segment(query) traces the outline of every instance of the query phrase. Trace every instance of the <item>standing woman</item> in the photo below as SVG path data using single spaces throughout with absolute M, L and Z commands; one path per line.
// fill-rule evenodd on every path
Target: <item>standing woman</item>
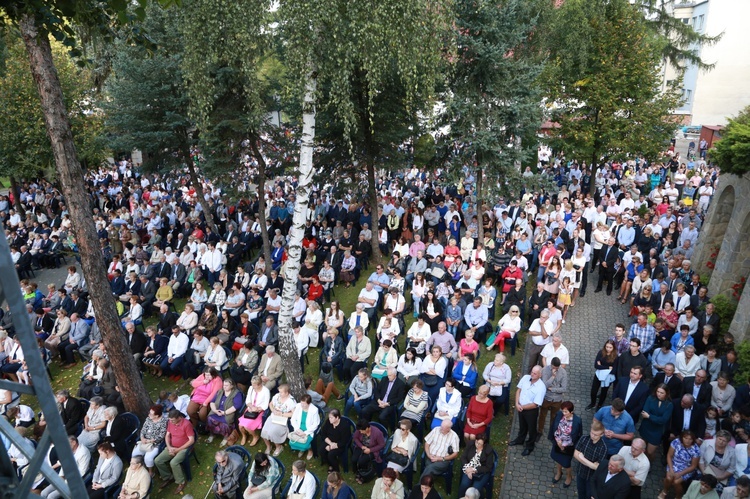
M 263 385 L 260 375 L 254 375 L 245 401 L 246 410 L 238 421 L 238 427 L 242 437 L 240 445 L 244 447 L 248 434 L 252 439 L 249 446 L 252 447 L 256 445 L 259 439 L 258 432 L 262 428 L 264 413 L 269 406 L 270 400 L 270 392 L 268 388 Z
M 558 483 L 562 476 L 563 469 L 565 470 L 566 479 L 562 488 L 568 488 L 572 482 L 572 471 L 571 464 L 576 445 L 582 434 L 582 422 L 580 416 L 574 414 L 574 406 L 572 402 L 568 401 L 563 401 L 560 407 L 560 411 L 556 415 L 549 429 L 548 438 L 552 443 L 552 448 L 550 456 L 555 462 L 555 473 L 552 483 Z
M 646 452 L 649 459 L 653 461 L 657 448 L 661 445 L 662 439 L 672 415 L 672 404 L 668 386 L 662 382 L 656 388 L 653 394 L 647 398 L 641 414 L 642 421 L 639 430 L 639 435 L 647 442 L 647 448 Z
M 554 256 L 546 267 L 544 277 L 544 289 L 553 297 L 557 296 L 559 288 L 559 279 L 561 271 L 561 267 L 559 257 Z
M 595 373 L 592 382 L 590 397 L 590 404 L 586 407 L 587 411 L 596 407 L 597 410 L 602 407 L 607 395 L 610 384 L 614 381 L 613 369 L 618 356 L 615 342 L 610 338 L 604 345 L 601 351 L 598 352 L 595 362 Z M 598 393 L 598 403 L 597 400 L 597 391 Z

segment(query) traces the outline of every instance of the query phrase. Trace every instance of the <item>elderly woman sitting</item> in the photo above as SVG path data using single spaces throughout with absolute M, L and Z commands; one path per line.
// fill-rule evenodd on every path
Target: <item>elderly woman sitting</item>
M 141 456 L 132 456 L 130 462 L 130 466 L 127 471 L 125 477 L 118 499 L 139 499 L 145 497 L 150 488 L 151 482 L 151 475 L 144 465 L 144 458 Z
M 168 418 L 163 415 L 163 405 L 156 404 L 151 407 L 148 416 L 144 422 L 140 432 L 140 439 L 133 449 L 132 453 L 132 457 L 136 457 L 145 456 L 141 463 L 145 462 L 150 475 L 153 476 L 154 460 L 159 452 L 159 447 L 164 440 L 166 433 Z
M 85 446 L 91 453 L 95 450 L 100 440 L 100 432 L 108 424 L 104 414 L 105 408 L 102 397 L 96 396 L 91 398 L 89 408 L 85 417 L 83 430 L 78 436 L 79 444 Z
M 242 408 L 243 402 L 243 394 L 237 389 L 233 380 L 226 378 L 223 382 L 223 389 L 218 392 L 213 400 L 210 404 L 211 411 L 208 417 L 208 428 L 211 433 L 207 440 L 209 443 L 213 441 L 214 435 L 219 434 L 224 437 L 221 444 L 222 447 L 227 444 L 227 440 L 236 428 L 235 422 L 238 415 L 237 412 Z

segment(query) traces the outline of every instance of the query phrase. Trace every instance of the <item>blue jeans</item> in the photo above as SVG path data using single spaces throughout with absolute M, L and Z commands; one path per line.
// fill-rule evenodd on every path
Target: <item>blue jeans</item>
M 348 392 L 344 411 L 344 415 L 348 417 L 349 413 L 353 407 L 358 416 L 364 407 L 369 404 L 371 398 L 364 399 L 360 399 L 356 402 L 350 392 Z
M 171 364 L 168 361 L 168 357 L 165 357 L 162 361 L 160 365 L 163 374 L 167 375 L 172 374 L 181 374 L 181 367 L 184 361 L 184 355 L 179 357 L 175 358 Z
M 482 492 L 486 486 L 489 481 L 491 477 L 490 473 L 485 473 L 477 478 L 476 474 L 472 480 L 467 475 L 462 473 L 461 478 L 458 497 L 464 497 L 465 493 L 468 488 L 473 487 L 479 491 Z

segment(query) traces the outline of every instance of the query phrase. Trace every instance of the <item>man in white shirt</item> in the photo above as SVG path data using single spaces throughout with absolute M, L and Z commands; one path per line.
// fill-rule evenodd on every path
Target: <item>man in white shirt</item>
M 558 333 L 553 334 L 551 343 L 546 344 L 542 350 L 541 354 L 542 360 L 542 366 L 545 367 L 550 364 L 552 359 L 556 357 L 560 360 L 561 365 L 564 369 L 568 368 L 570 362 L 568 349 L 562 344 L 562 336 Z
M 368 281 L 365 287 L 359 293 L 357 302 L 363 304 L 365 313 L 367 313 L 369 321 L 369 325 L 377 325 L 377 307 L 379 298 L 379 294 L 375 289 L 372 281 Z
M 181 369 L 189 344 L 189 337 L 181 332 L 179 326 L 172 327 L 172 334 L 169 339 L 166 357 L 162 361 L 160 365 L 161 372 L 159 376 L 162 374 L 171 375 L 174 381 L 178 381 L 181 377 Z
M 525 375 L 518 383 L 515 398 L 515 407 L 519 414 L 519 432 L 515 439 L 509 443 L 510 446 L 523 445 L 525 447 L 522 455 L 526 456 L 533 452 L 537 434 L 537 425 L 539 413 L 539 409 L 543 403 L 546 392 L 546 384 L 541 380 L 542 368 L 538 366 L 534 366 L 529 375 Z M 526 438 L 528 433 L 528 441 Z
M 650 469 L 650 462 L 644 451 L 646 448 L 646 442 L 640 438 L 635 438 L 631 445 L 622 447 L 618 453 L 625 461 L 624 471 L 630 476 L 631 486 L 631 496 L 640 497 L 639 491 L 645 482 Z M 637 495 L 632 493 L 637 491 Z
M 529 349 L 529 362 L 532 366 L 541 364 L 541 353 L 545 346 L 552 341 L 551 336 L 554 332 L 555 326 L 549 319 L 549 311 L 545 309 L 541 313 L 539 318 L 534 320 L 531 325 L 528 333 L 532 338 L 532 344 Z
M 81 476 L 84 476 L 87 472 L 89 468 L 91 459 L 91 454 L 87 447 L 82 445 L 79 445 L 77 437 L 71 435 L 68 438 L 78 470 Z M 61 495 L 53 485 L 48 485 L 41 493 L 42 497 L 48 499 L 56 499 L 61 497 Z M 60 477 L 64 479 L 64 471 L 61 466 L 60 471 Z

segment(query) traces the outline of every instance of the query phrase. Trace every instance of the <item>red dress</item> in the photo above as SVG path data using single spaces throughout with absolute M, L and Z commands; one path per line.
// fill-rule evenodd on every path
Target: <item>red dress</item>
M 485 422 L 485 425 L 478 428 L 473 428 L 466 424 L 465 423 L 463 433 L 475 435 L 486 433 L 489 425 L 493 418 L 494 413 L 492 401 L 488 398 L 484 403 L 477 401 L 476 396 L 472 396 L 469 403 L 466 414 L 466 420 L 475 423 Z

